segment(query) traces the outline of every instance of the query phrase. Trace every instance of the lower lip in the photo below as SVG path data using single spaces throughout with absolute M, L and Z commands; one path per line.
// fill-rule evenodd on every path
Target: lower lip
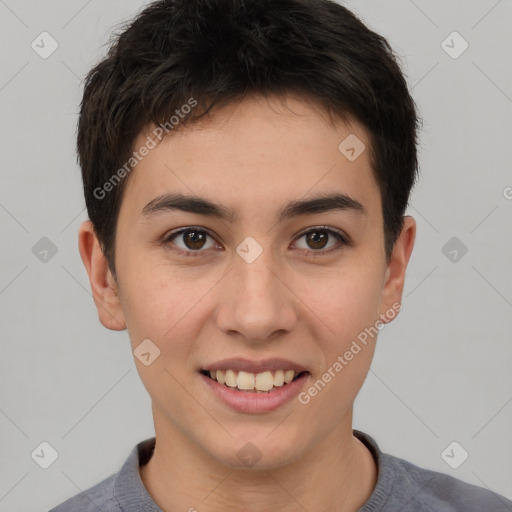
M 233 409 L 239 412 L 248 413 L 263 413 L 272 411 L 289 401 L 299 394 L 301 390 L 310 376 L 310 374 L 306 373 L 290 383 L 282 386 L 275 390 L 267 393 L 261 393 L 238 391 L 236 389 L 230 388 L 200 373 L 200 376 L 209 388 L 220 400 Z

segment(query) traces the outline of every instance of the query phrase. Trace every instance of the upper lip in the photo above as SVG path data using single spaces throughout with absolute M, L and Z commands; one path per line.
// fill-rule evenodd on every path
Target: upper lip
M 207 370 L 211 371 L 222 370 L 226 370 L 230 369 L 252 373 L 261 373 L 266 371 L 285 370 L 295 370 L 298 374 L 304 371 L 308 371 L 304 366 L 286 359 L 278 358 L 273 358 L 257 361 L 253 361 L 242 358 L 231 358 L 215 362 L 201 367 L 201 370 Z

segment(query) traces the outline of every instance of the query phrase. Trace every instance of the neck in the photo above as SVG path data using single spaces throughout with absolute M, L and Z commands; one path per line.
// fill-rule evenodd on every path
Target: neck
M 239 469 L 227 465 L 209 456 L 179 430 L 155 421 L 156 443 L 154 454 L 148 463 L 140 468 L 141 478 L 150 495 L 162 510 L 199 510 L 203 512 L 234 511 L 261 512 L 276 510 L 287 512 L 303 512 L 307 510 L 314 510 L 355 512 L 368 500 L 377 482 L 377 467 L 372 455 L 363 443 L 353 436 L 350 416 L 349 420 L 337 430 L 329 433 L 320 441 L 297 459 L 269 470 Z

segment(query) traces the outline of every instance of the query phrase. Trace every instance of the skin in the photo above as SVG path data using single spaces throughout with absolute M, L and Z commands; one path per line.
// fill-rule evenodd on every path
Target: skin
M 407 216 L 389 262 L 385 258 L 380 192 L 370 168 L 368 150 L 351 162 L 337 148 L 348 134 L 354 134 L 369 148 L 368 133 L 357 123 L 332 125 L 317 104 L 291 95 L 286 98 L 287 109 L 279 100 L 250 97 L 213 113 L 211 118 L 172 133 L 143 159 L 130 174 L 118 218 L 116 245 L 116 280 L 111 274 L 90 221 L 83 222 L 79 232 L 79 251 L 86 267 L 101 323 L 110 330 L 128 329 L 132 350 L 148 337 L 162 352 L 149 367 L 134 358 L 141 379 L 151 398 L 157 443 L 153 457 L 140 471 L 143 483 L 162 510 L 235 511 L 356 511 L 371 496 L 378 475 L 372 455 L 352 433 L 352 405 L 369 371 L 377 337 L 370 338 L 367 344 L 306 406 L 294 399 L 269 414 L 240 414 L 217 400 L 204 384 L 195 369 L 228 357 L 262 358 L 281 357 L 303 364 L 311 373 L 307 387 L 318 380 L 364 329 L 374 325 L 402 299 L 405 271 L 414 245 L 416 222 Z M 170 211 L 146 219 L 141 213 L 145 205 L 164 192 L 193 193 L 234 209 L 240 217 L 233 223 L 186 212 Z M 300 216 L 276 223 L 276 212 L 287 202 L 333 192 L 345 193 L 363 204 L 367 215 L 337 210 Z M 302 235 L 304 230 L 320 226 L 341 230 L 351 238 L 352 245 L 344 245 L 332 234 L 323 245 Z M 249 235 L 264 249 L 261 255 L 250 265 L 236 253 L 236 247 Z M 199 226 L 209 233 L 202 245 L 183 234 L 166 243 L 170 231 L 187 226 Z M 262 455 L 255 465 L 247 468 L 236 454 L 250 440 Z M 196 258 L 174 254 L 172 247 L 199 254 Z M 143 144 L 146 134 L 141 133 L 135 147 Z M 313 252 L 332 249 L 322 256 Z

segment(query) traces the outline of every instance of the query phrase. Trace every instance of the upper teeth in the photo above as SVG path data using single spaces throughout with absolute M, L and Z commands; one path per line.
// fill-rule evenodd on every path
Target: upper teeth
M 284 383 L 289 384 L 298 373 L 293 370 L 277 370 L 274 375 L 269 371 L 256 374 L 242 371 L 237 372 L 231 369 L 224 371 L 222 370 L 210 371 L 210 375 L 212 379 L 217 380 L 220 384 L 224 384 L 230 387 L 237 387 L 241 390 L 251 390 L 255 389 L 259 391 L 267 391 L 274 387 L 281 387 Z

